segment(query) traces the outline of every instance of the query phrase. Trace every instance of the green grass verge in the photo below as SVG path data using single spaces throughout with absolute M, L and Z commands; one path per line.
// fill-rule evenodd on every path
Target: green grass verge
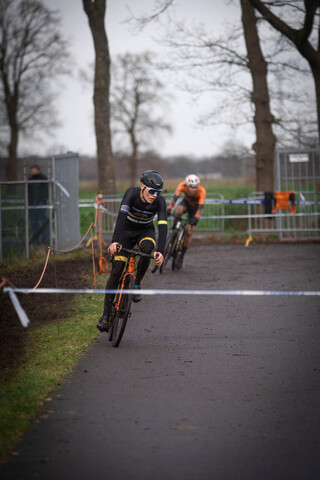
M 61 381 L 62 377 L 70 371 L 83 352 L 87 349 L 97 335 L 96 320 L 101 314 L 103 301 L 102 296 L 78 296 L 71 301 L 68 307 L 72 308 L 76 312 L 74 316 L 66 320 L 60 319 L 59 323 L 49 324 L 39 328 L 27 330 L 28 340 L 24 362 L 19 369 L 12 372 L 9 380 L 5 381 L 1 380 L 0 387 L 0 459 L 4 459 L 21 437 L 22 433 L 28 429 L 31 420 L 36 415 L 40 408 L 48 399 L 48 395 Z M 100 282 L 105 283 L 105 278 L 99 278 Z M 96 288 L 103 288 L 98 284 Z

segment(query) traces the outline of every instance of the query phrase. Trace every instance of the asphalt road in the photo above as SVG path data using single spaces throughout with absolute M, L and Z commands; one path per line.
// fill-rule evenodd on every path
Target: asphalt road
M 0 478 L 5 479 L 84 479 L 132 480 L 319 480 L 320 474 L 320 297 L 274 296 L 261 297 L 199 296 L 147 297 L 133 307 L 133 312 L 119 349 L 113 349 L 105 334 L 101 334 L 55 393 L 18 448 L 19 455 L 10 458 L 8 463 L 0 467 Z M 209 289 L 320 290 L 320 244 L 242 245 L 194 245 L 186 256 L 184 268 L 178 272 L 169 271 L 153 276 L 148 272 L 145 284 L 158 288 Z

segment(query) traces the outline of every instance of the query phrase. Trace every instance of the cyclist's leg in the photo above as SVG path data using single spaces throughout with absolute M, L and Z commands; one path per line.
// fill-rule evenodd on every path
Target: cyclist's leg
M 106 290 L 113 290 L 117 289 L 125 264 L 126 260 L 126 254 L 119 254 L 115 256 L 112 262 L 112 270 L 106 285 Z M 115 294 L 105 294 L 104 304 L 104 308 L 103 313 L 97 324 L 97 328 L 101 331 L 107 331 L 107 324 L 110 311 L 111 307 Z
M 182 265 L 184 256 L 191 243 L 193 231 L 195 230 L 196 226 L 192 226 L 189 222 L 190 222 L 191 218 L 193 218 L 196 212 L 197 208 L 197 207 L 192 206 L 186 202 L 187 203 L 188 221 L 184 243 L 182 249 L 182 254 L 180 264 L 180 268 Z
M 190 246 L 191 242 L 193 233 L 196 228 L 196 226 L 192 226 L 189 224 L 187 225 L 186 234 L 184 248 L 186 251 Z
M 175 216 L 176 217 L 180 218 L 187 210 L 187 205 L 184 199 L 177 207 L 174 214 Z M 177 218 L 174 218 L 172 228 L 174 228 L 176 224 L 178 219 Z
M 139 237 L 137 243 L 139 248 L 142 252 L 147 254 L 151 254 L 154 249 L 156 245 L 155 236 L 155 232 L 154 228 L 150 228 L 142 233 Z M 138 262 L 137 269 L 136 279 L 134 288 L 140 289 L 140 285 L 143 278 L 145 274 L 148 269 L 151 259 L 146 257 L 140 257 Z M 142 300 L 142 296 L 138 293 L 133 297 L 133 302 L 137 302 Z
M 115 255 L 112 261 L 112 266 L 111 273 L 107 282 L 106 286 L 106 290 L 117 290 L 121 276 L 127 259 L 127 253 L 122 251 L 121 251 Z M 110 311 L 115 294 L 106 294 L 104 302 L 104 310 L 102 315 L 100 319 L 97 324 L 97 328 L 101 331 L 107 331 L 107 324 Z M 132 248 L 134 244 L 134 240 L 132 238 L 132 233 L 129 231 L 123 231 L 122 236 L 121 243 L 123 247 L 128 248 Z

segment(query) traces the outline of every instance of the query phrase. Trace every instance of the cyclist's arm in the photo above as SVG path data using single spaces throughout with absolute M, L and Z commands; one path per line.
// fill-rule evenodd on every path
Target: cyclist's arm
M 172 211 L 173 208 L 178 198 L 178 196 L 174 195 L 168 207 L 168 210 Z
M 199 201 L 196 213 L 195 214 L 195 218 L 199 219 L 203 210 L 206 196 L 206 190 L 201 186 L 198 187 L 199 191 Z
M 195 215 L 195 219 L 196 217 L 199 221 L 204 205 L 198 205 Z
M 125 227 L 125 223 L 130 207 L 131 202 L 133 198 L 134 193 L 132 189 L 130 187 L 125 193 L 122 200 L 117 218 L 116 222 L 111 243 L 121 243 L 121 234 Z
M 164 198 L 165 197 L 159 196 L 158 199 L 158 229 L 159 233 L 158 240 L 158 245 L 157 252 L 163 254 L 165 249 L 166 240 L 167 234 L 167 219 L 166 202 Z
M 171 211 L 172 211 L 173 208 L 178 199 L 181 194 L 183 190 L 184 182 L 180 182 L 182 183 L 179 183 L 174 193 L 174 195 L 172 199 L 170 205 L 169 203 L 168 210 Z

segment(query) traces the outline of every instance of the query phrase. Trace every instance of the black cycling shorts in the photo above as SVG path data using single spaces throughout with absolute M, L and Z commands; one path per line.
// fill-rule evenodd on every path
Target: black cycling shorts
M 133 229 L 129 230 L 125 230 L 121 232 L 121 241 L 118 242 L 125 248 L 132 249 L 136 244 L 140 249 L 140 245 L 143 240 L 150 240 L 154 245 L 155 248 L 156 244 L 156 238 L 155 229 L 152 224 L 149 228 Z
M 185 198 L 178 204 L 180 205 L 184 205 L 182 206 L 186 207 L 188 215 L 188 219 L 189 223 L 190 221 L 195 215 L 197 211 L 198 207 L 198 204 L 197 206 L 193 206 L 187 202 Z

